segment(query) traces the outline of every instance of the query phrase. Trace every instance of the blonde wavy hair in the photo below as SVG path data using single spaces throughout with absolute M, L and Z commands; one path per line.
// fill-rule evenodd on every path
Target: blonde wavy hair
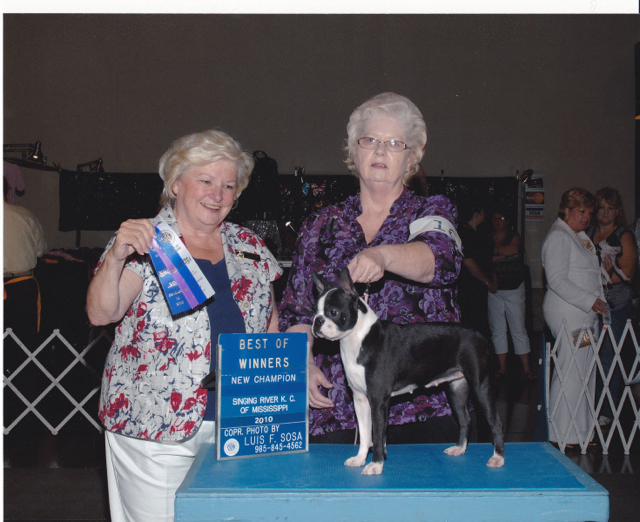
M 564 192 L 561 199 L 557 216 L 562 219 L 565 219 L 565 210 L 567 209 L 572 210 L 576 208 L 582 207 L 586 209 L 595 209 L 597 205 L 597 201 L 594 195 L 585 189 L 580 187 L 574 187 Z
M 169 204 L 173 207 L 176 196 L 171 187 L 193 166 L 207 165 L 220 160 L 229 160 L 237 166 L 237 175 L 236 200 L 247 186 L 254 166 L 254 160 L 252 156 L 243 151 L 239 143 L 227 134 L 219 130 L 208 130 L 203 132 L 190 134 L 175 140 L 159 160 L 159 174 L 164 182 L 164 188 L 159 201 L 163 205 Z

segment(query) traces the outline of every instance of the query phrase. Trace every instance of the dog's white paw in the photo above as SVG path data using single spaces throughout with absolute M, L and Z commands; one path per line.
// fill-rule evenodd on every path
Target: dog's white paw
M 504 460 L 505 460 L 503 456 L 493 455 L 489 460 L 487 463 L 488 468 L 489 467 L 495 468 L 502 467 L 504 464 Z
M 382 473 L 383 467 L 383 463 L 375 463 L 371 462 L 362 470 L 362 474 L 365 475 L 378 475 Z
M 446 448 L 444 451 L 445 454 L 452 456 L 459 456 L 464 454 L 466 450 L 466 447 L 453 446 L 452 447 Z
M 366 457 L 363 458 L 358 455 L 355 456 L 350 458 L 345 461 L 345 466 L 354 467 L 359 467 L 363 466 L 366 462 Z

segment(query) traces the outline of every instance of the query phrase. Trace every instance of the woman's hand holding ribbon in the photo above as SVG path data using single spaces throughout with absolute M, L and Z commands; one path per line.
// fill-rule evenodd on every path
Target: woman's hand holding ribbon
M 118 230 L 115 242 L 110 252 L 114 258 L 119 261 L 124 261 L 127 257 L 135 252 L 141 255 L 147 254 L 153 245 L 153 240 L 156 235 L 155 229 L 148 219 L 132 219 L 123 222 Z

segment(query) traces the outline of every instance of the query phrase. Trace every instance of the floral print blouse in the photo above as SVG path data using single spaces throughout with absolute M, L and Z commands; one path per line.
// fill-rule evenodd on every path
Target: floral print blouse
M 136 438 L 169 441 L 177 441 L 193 435 L 202 423 L 207 401 L 207 390 L 200 387 L 200 380 L 209 373 L 211 357 L 210 325 L 206 307 L 176 319 L 172 317 L 148 255 L 132 258 L 125 268 L 133 271 L 143 279 L 142 290 L 115 331 L 115 338 L 105 363 L 99 407 L 99 417 L 107 430 Z M 261 239 L 251 231 L 234 224 L 224 222 L 220 225 L 226 265 L 234 298 L 242 314 L 247 333 L 265 332 L 273 310 L 271 283 L 282 274 L 282 270 Z M 178 225 L 171 208 L 166 205 L 151 222 L 154 226 L 160 219 L 166 223 L 179 235 Z M 115 235 L 108 244 L 96 269 L 98 272 L 105 255 L 114 243 Z M 242 252 L 259 255 L 259 260 L 243 256 Z
M 359 252 L 368 247 L 386 244 L 400 244 L 409 242 L 410 223 L 424 216 L 440 216 L 457 226 L 457 209 L 445 196 L 422 197 L 405 188 L 402 194 L 392 205 L 389 215 L 370 244 L 366 243 L 365 235 L 356 218 L 362 213 L 359 193 L 338 204 L 324 208 L 311 216 L 301 228 L 286 289 L 279 307 L 281 332 L 296 324 L 311 324 L 315 300 L 312 288 L 312 271 L 321 272 L 330 283 L 337 284 L 339 272 Z M 462 254 L 450 236 L 440 232 L 426 232 L 411 241 L 422 241 L 429 245 L 435 256 L 435 275 L 433 281 L 427 285 L 411 282 L 387 271 L 382 280 L 370 285 L 369 303 L 380 319 L 401 323 L 435 322 L 460 322 L 460 313 L 457 301 L 456 281 L 461 268 Z M 332 409 L 310 409 L 310 435 L 319 435 L 334 431 L 356 428 L 354 408 L 345 377 L 337 345 L 333 349 L 318 353 L 317 347 L 325 341 L 317 339 L 314 344 L 315 362 L 334 386 L 327 393 L 336 406 Z M 403 424 L 451 414 L 444 392 L 429 396 L 414 393 L 413 401 L 392 405 L 389 424 Z

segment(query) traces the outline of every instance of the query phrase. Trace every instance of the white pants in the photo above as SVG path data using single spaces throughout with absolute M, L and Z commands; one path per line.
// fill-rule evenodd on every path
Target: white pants
M 543 304 L 543 311 L 545 320 L 558 345 L 554 369 L 550 384 L 548 401 L 549 419 L 549 441 L 577 444 L 587 442 L 594 436 L 593 425 L 594 420 L 589 407 L 589 400 L 595 401 L 596 369 L 592 367 L 594 351 L 591 345 L 578 349 L 574 358 L 572 348 L 572 332 L 583 327 L 597 328 L 597 316 L 592 309 L 586 313 L 561 299 L 548 289 Z M 575 414 L 575 425 L 571 422 Z
M 215 421 L 205 421 L 193 437 L 181 442 L 159 442 L 132 438 L 107 431 L 105 439 L 107 472 L 111 518 L 111 522 L 173 522 L 175 494 L 190 468 L 196 455 L 203 443 L 215 443 Z
M 508 350 L 508 329 L 511 334 L 515 354 L 519 355 L 530 353 L 530 345 L 525 325 L 525 288 L 523 282 L 516 290 L 499 290 L 494 294 L 488 293 L 488 318 L 492 336 L 492 340 L 496 354 L 506 354 Z

